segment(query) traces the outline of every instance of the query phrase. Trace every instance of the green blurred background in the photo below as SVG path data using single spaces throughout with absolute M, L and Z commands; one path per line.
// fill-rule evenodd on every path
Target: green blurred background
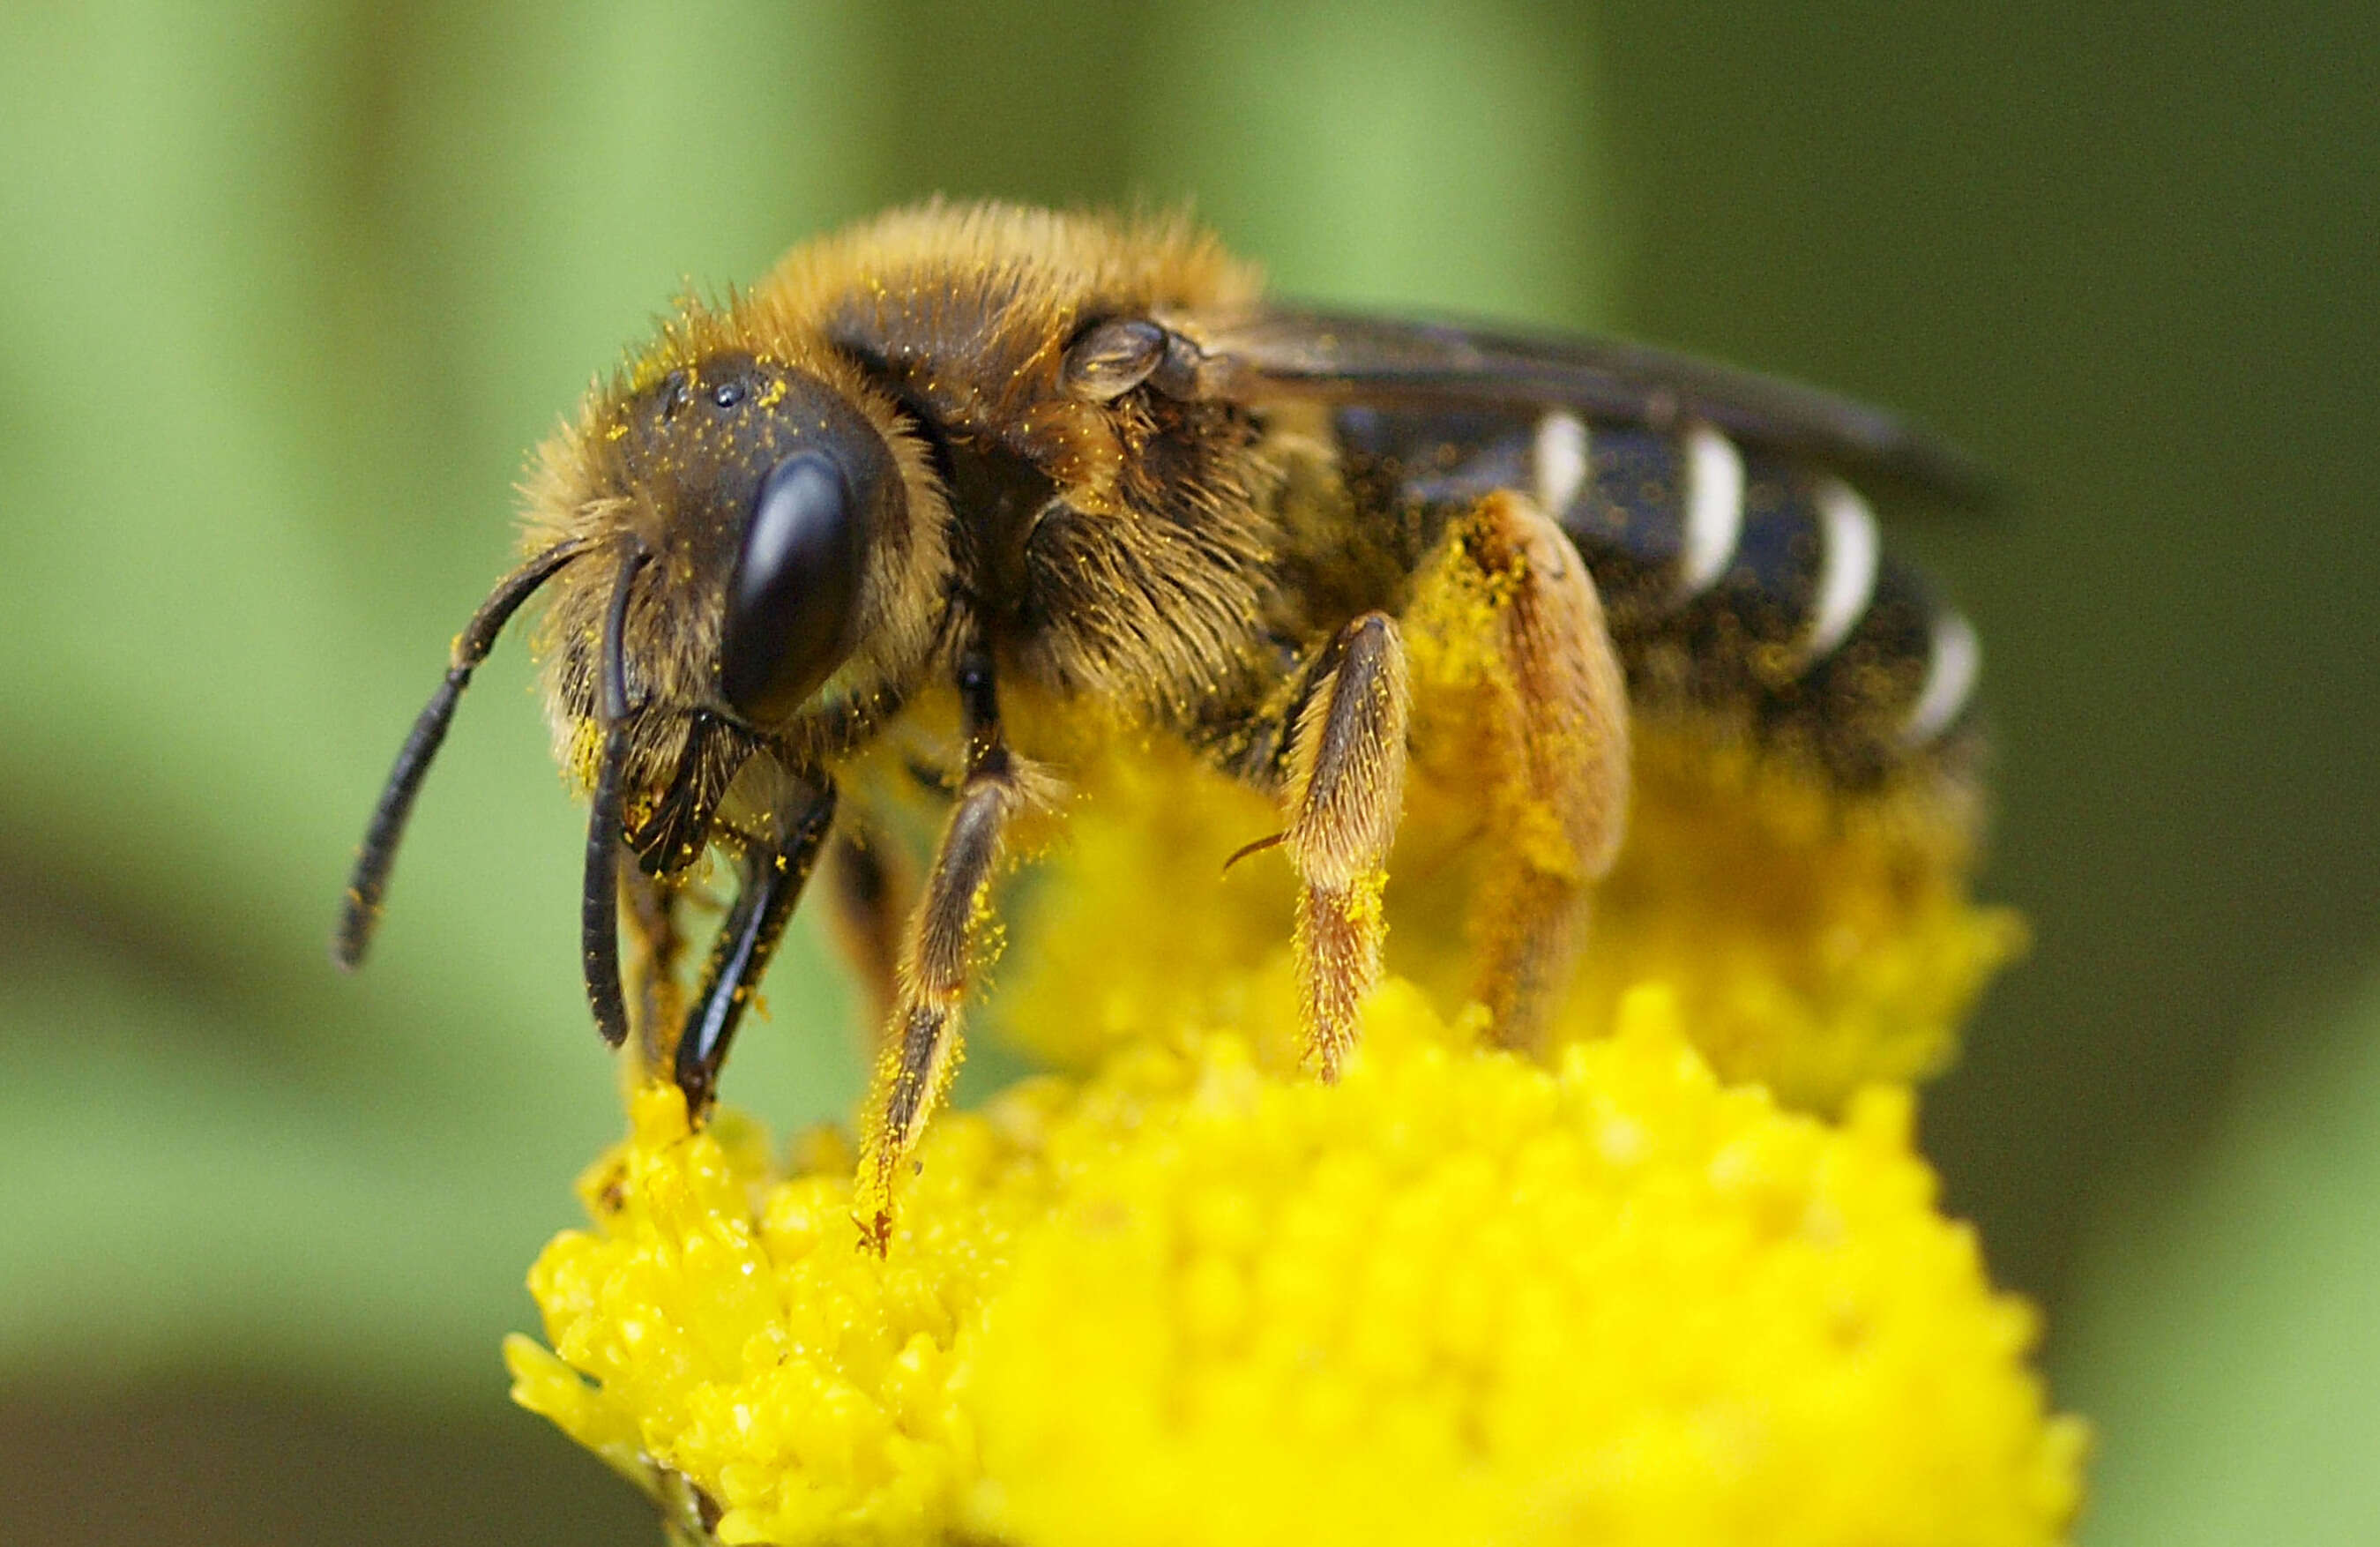
M 2010 515 L 1902 532 L 1982 626 L 2001 745 L 1993 895 L 2022 906 L 2039 933 L 1925 1112 L 1950 1204 L 1980 1225 L 1998 1277 L 2046 1304 L 2058 1395 L 2103 1425 L 2092 1543 L 2380 1540 L 2380 670 L 2373 597 L 2380 583 L 2380 12 L 2368 4 L 2217 8 L 1834 2 L 1782 15 L 1702 3 L 1034 6 L 77 5 L 6 0 L 0 43 L 0 1538 L 49 1543 L 648 1541 L 645 1505 L 504 1398 L 497 1338 L 535 1322 L 519 1280 L 617 1116 L 574 977 L 576 811 L 558 791 L 517 646 L 486 670 L 422 808 L 373 968 L 343 980 L 323 960 L 332 907 L 372 793 L 455 627 L 504 562 L 522 455 L 682 283 L 751 279 L 799 237 L 930 190 L 1070 202 L 1185 197 L 1290 291 L 1621 331 L 1836 385 L 1925 417 L 1986 456 L 2023 493 Z M 781 1126 L 840 1109 L 858 1079 L 847 1042 L 783 1035 L 784 1013 L 738 1050 L 738 1095 Z M 778 1000 L 837 993 L 807 934 L 774 979 Z

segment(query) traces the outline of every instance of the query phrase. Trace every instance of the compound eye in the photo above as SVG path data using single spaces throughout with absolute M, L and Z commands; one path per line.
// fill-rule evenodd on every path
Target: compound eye
M 1062 367 L 1064 384 L 1074 396 L 1092 401 L 1108 402 L 1147 381 L 1164 360 L 1169 338 L 1163 327 L 1145 319 L 1121 319 L 1096 323 L 1078 335 L 1066 351 Z
M 839 462 L 826 452 L 809 450 L 786 457 L 771 468 L 759 487 L 729 587 L 719 664 L 720 687 L 726 703 L 747 723 L 765 726 L 786 721 L 850 653 L 867 541 L 860 510 Z

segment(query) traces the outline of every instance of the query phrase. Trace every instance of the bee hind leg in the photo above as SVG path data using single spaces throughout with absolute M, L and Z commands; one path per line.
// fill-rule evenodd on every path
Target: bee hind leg
M 1494 1037 L 1505 1046 L 1533 1050 L 1540 1046 L 1585 932 L 1591 886 L 1610 870 L 1623 835 L 1631 777 L 1625 681 L 1587 566 L 1560 529 L 1524 495 L 1503 491 L 1486 497 L 1449 532 L 1448 545 L 1424 579 L 1412 614 L 1434 620 L 1424 626 L 1483 630 L 1470 653 L 1484 664 L 1469 688 L 1459 770 L 1482 806 L 1484 859 L 1470 908 L 1475 996 L 1489 1008 Z
M 1302 883 L 1296 910 L 1295 944 L 1308 1063 L 1324 1081 L 1335 1080 L 1355 1041 L 1360 1001 L 1378 980 L 1385 929 L 1381 910 L 1386 859 L 1402 810 L 1408 696 L 1404 653 L 1397 624 L 1377 611 L 1353 619 L 1327 646 L 1290 730 L 1284 793 L 1285 849 Z

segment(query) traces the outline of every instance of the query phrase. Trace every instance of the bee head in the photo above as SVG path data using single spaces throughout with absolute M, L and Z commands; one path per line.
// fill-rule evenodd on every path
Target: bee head
M 742 351 L 715 353 L 662 372 L 622 399 L 601 432 L 605 490 L 591 506 L 610 511 L 624 541 L 650 556 L 626 624 L 631 650 L 629 699 L 712 713 L 763 737 L 783 732 L 874 636 L 892 627 L 915 586 L 904 560 L 914 544 L 905 469 L 890 437 L 900 433 L 846 384 Z M 565 675 L 564 688 L 600 679 L 600 662 Z
M 572 554 L 553 574 L 552 603 L 541 627 L 549 713 L 565 768 L 589 789 L 590 810 L 582 926 L 589 999 L 608 1040 L 625 1036 L 615 932 L 616 868 L 625 847 L 649 874 L 680 871 L 721 836 L 740 847 L 764 846 L 831 786 L 826 765 L 896 705 L 931 652 L 948 575 L 944 507 L 916 435 L 853 366 L 823 351 L 798 363 L 735 343 L 689 348 L 683 335 L 663 341 L 672 356 L 595 395 L 578 426 L 551 443 L 528 491 L 530 544 Z

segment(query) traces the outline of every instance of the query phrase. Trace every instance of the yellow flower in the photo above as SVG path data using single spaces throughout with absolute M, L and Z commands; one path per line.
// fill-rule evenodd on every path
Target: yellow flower
M 690 1135 L 674 1090 L 638 1093 L 630 1139 L 583 1180 L 594 1230 L 558 1237 L 531 1273 L 553 1352 L 513 1339 L 516 1395 L 677 1507 L 680 1530 L 731 1542 L 1286 1543 L 2044 1543 L 2058 1541 L 2078 1500 L 2081 1427 L 2050 1416 L 2024 1361 L 2033 1317 L 1987 1285 L 1972 1236 L 1934 1212 L 1932 1175 L 1911 1152 L 1906 1092 L 1864 1093 L 1840 1126 L 1781 1110 L 1760 1087 L 1724 1085 L 1687 1042 L 1678 993 L 1644 986 L 1623 995 L 1613 1037 L 1567 1048 L 1554 1070 L 1475 1048 L 1475 1026 L 1442 1018 L 1416 987 L 1392 980 L 1369 1004 L 1361 1056 L 1335 1089 L 1269 1072 L 1256 1052 L 1280 1027 L 1137 1041 L 1111 1050 L 1085 1075 L 1038 1078 L 933 1126 L 886 1259 L 856 1250 L 845 1147 L 815 1135 L 781 1168 L 754 1127 L 726 1116 Z

